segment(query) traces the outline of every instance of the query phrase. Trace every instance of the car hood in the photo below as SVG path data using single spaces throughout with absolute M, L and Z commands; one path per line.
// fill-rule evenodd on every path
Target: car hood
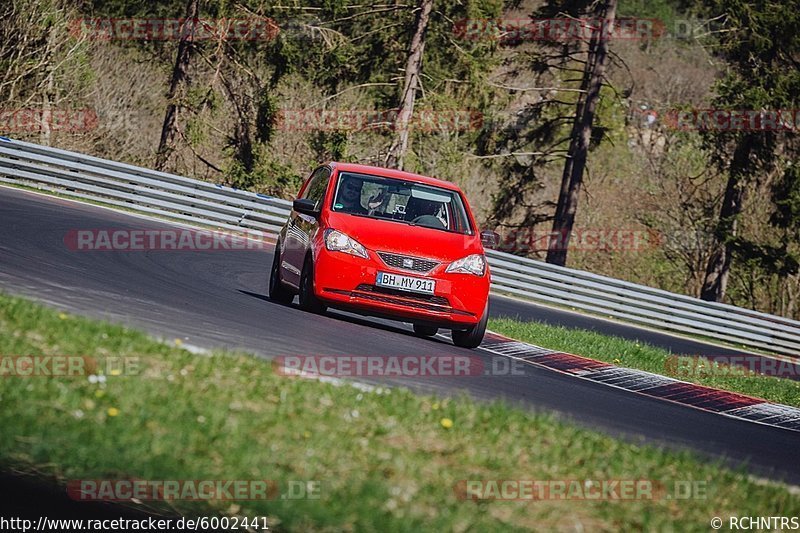
M 392 252 L 400 254 L 432 258 L 442 261 L 452 261 L 474 253 L 484 253 L 478 235 L 465 235 L 419 226 L 413 226 L 399 222 L 361 217 L 331 212 L 327 225 L 346 234 L 370 250 Z

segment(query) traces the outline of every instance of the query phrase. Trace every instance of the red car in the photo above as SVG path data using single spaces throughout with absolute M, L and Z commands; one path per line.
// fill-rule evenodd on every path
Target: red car
M 364 314 L 410 322 L 418 336 L 433 336 L 442 328 L 451 329 L 454 345 L 473 349 L 481 343 L 487 325 L 490 275 L 483 244 L 496 245 L 496 233 L 488 231 L 480 234 L 464 195 L 455 184 L 402 171 L 354 164 L 330 163 L 314 170 L 301 189 L 289 218 L 279 234 L 270 276 L 269 295 L 273 301 L 289 304 L 298 293 L 301 308 L 316 313 L 324 312 L 328 306 Z

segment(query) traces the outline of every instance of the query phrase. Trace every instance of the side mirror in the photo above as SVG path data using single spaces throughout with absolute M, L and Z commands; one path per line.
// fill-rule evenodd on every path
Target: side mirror
M 493 249 L 497 248 L 500 242 L 500 236 L 496 232 L 489 230 L 485 230 L 480 233 L 481 243 L 486 248 Z
M 299 213 L 315 217 L 319 216 L 319 211 L 315 207 L 315 201 L 308 199 L 295 199 L 293 202 L 293 210 Z

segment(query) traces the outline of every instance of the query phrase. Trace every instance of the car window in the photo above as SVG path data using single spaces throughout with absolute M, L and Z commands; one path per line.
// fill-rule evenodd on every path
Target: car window
M 470 225 L 461 196 L 455 191 L 410 181 L 353 173 L 341 173 L 337 185 L 332 207 L 333 211 L 400 222 L 437 229 L 461 233 L 471 233 Z
M 321 208 L 322 201 L 324 197 L 330 175 L 330 169 L 326 167 L 319 167 L 313 174 L 307 187 L 301 196 L 301 198 L 309 199 L 315 201 L 315 208 L 317 209 Z

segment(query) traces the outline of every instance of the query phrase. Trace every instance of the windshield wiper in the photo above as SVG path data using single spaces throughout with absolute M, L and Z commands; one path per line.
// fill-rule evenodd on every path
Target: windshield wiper
M 421 224 L 411 221 L 397 220 L 400 222 L 413 226 L 432 229 L 452 233 L 460 234 L 460 232 L 443 227 L 432 226 Z
M 443 227 L 427 226 L 429 225 L 420 224 L 413 221 L 375 216 L 367 214 L 355 213 L 344 211 L 340 211 L 340 213 L 346 214 L 363 218 L 369 218 L 369 219 L 403 223 L 410 226 L 432 229 L 457 234 L 466 234 Z

